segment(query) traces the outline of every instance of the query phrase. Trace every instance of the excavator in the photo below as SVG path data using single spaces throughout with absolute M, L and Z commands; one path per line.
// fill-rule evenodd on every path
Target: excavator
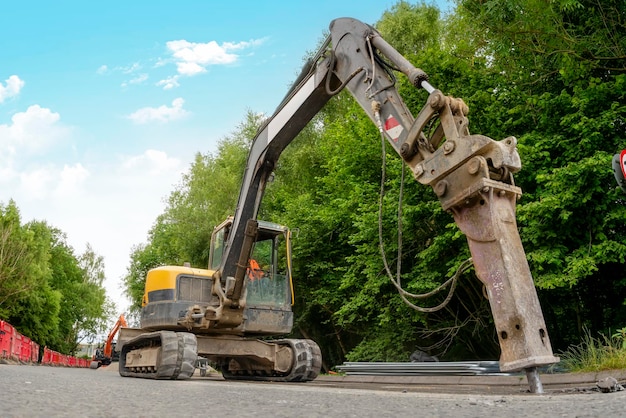
M 428 75 L 395 50 L 373 27 L 351 18 L 339 18 L 331 22 L 329 35 L 315 56 L 306 65 L 277 109 L 259 129 L 251 145 L 234 216 L 215 228 L 212 234 L 208 270 L 187 266 L 163 266 L 147 273 L 140 328 L 121 328 L 120 333 L 121 350 L 119 372 L 122 376 L 158 379 L 188 379 L 193 373 L 197 355 L 219 366 L 224 378 L 272 381 L 309 381 L 316 378 L 321 368 L 321 351 L 313 340 L 280 338 L 291 331 L 293 322 L 290 231 L 287 227 L 256 220 L 265 187 L 282 152 L 330 99 L 344 89 L 348 90 L 420 183 L 431 186 L 444 209 L 451 213 L 460 230 L 466 235 L 476 275 L 484 285 L 490 304 L 501 349 L 500 368 L 503 372 L 525 370 L 531 392 L 542 393 L 542 388 L 537 369 L 560 361 L 554 355 L 529 267 L 516 224 L 515 205 L 522 192 L 515 184 L 513 174 L 521 169 L 516 137 L 510 137 L 497 141 L 482 135 L 470 134 L 467 116 L 469 109 L 462 100 L 445 95 L 430 84 Z M 396 72 L 403 73 L 414 87 L 428 92 L 428 99 L 417 115 L 412 115 L 396 88 Z M 257 274 L 251 274 L 253 264 L 259 267 Z
M 98 348 L 94 354 L 91 361 L 90 366 L 91 369 L 97 369 L 102 366 L 107 366 L 111 364 L 113 360 L 113 340 L 118 332 L 122 327 L 128 327 L 127 323 L 123 314 L 121 314 L 111 330 L 108 335 L 104 346 L 102 349 Z

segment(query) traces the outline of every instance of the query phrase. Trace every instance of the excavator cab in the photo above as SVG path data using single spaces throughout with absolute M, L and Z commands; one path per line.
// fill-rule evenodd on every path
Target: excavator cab
M 293 287 L 291 271 L 291 235 L 288 227 L 272 223 L 258 220 L 258 232 L 252 248 L 251 255 L 247 265 L 245 281 L 245 303 L 248 308 L 273 309 L 289 309 L 293 302 Z M 212 235 L 209 259 L 209 269 L 218 270 L 222 261 L 225 246 L 234 220 L 230 217 L 216 227 Z
M 209 257 L 209 269 L 201 269 L 188 266 L 162 266 L 150 270 L 147 275 L 144 295 L 142 304 L 141 327 L 148 330 L 166 330 L 179 331 L 186 330 L 198 334 L 231 334 L 243 336 L 263 335 L 270 336 L 290 333 L 293 322 L 293 315 L 291 308 L 293 301 L 293 288 L 291 272 L 291 249 L 289 228 L 269 222 L 258 221 L 258 229 L 247 265 L 243 297 L 244 314 L 241 323 L 235 325 L 217 326 L 210 320 L 211 313 L 220 308 L 220 300 L 215 291 L 215 272 L 219 270 L 226 243 L 232 230 L 233 218 L 229 217 L 214 229 L 212 236 Z

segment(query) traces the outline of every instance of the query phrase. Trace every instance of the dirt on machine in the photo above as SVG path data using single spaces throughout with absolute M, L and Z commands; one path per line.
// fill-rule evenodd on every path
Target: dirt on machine
M 283 338 L 291 333 L 293 324 L 293 282 L 291 260 L 291 236 L 288 227 L 256 220 L 265 187 L 282 152 L 332 97 L 346 88 L 379 130 L 382 139 L 389 143 L 412 171 L 414 179 L 433 188 L 443 208 L 450 213 L 467 238 L 476 274 L 485 286 L 501 348 L 500 367 L 502 371 L 526 370 L 533 392 L 542 392 L 536 369 L 559 361 L 553 354 L 542 312 L 516 224 L 515 205 L 521 193 L 512 176 L 522 168 L 514 136 L 497 141 L 482 135 L 470 134 L 467 105 L 460 99 L 445 95 L 430 84 L 428 74 L 413 65 L 382 38 L 373 27 L 351 18 L 341 18 L 331 22 L 329 36 L 314 58 L 310 60 L 274 113 L 258 131 L 251 144 L 235 215 L 216 227 L 211 238 L 209 264 L 206 269 L 187 266 L 162 266 L 147 273 L 140 328 L 121 328 L 117 344 L 121 346 L 119 371 L 122 376 L 158 379 L 187 379 L 193 374 L 198 357 L 206 359 L 219 368 L 225 378 L 279 381 L 310 381 L 319 374 L 322 363 L 320 348 L 313 340 Z M 430 96 L 416 117 L 412 115 L 396 88 L 396 73 L 403 73 L 415 88 L 424 89 Z

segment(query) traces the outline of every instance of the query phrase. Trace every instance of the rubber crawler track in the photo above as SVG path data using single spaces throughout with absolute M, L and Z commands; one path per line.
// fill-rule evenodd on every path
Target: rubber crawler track
M 182 332 L 178 333 L 171 331 L 160 331 L 156 332 L 143 334 L 133 339 L 124 345 L 121 351 L 119 372 L 122 377 L 130 377 L 165 380 L 182 380 L 189 379 L 193 374 L 195 370 L 195 363 L 197 356 L 197 341 L 194 334 Z M 126 356 L 130 351 L 149 347 L 161 347 L 160 360 L 155 368 L 138 370 L 130 367 L 126 367 Z
M 264 381 L 287 382 L 304 382 L 313 380 L 318 376 L 321 369 L 322 361 L 321 352 L 318 345 L 314 341 L 306 339 L 284 339 L 270 341 L 273 343 L 284 346 L 289 346 L 293 352 L 294 362 L 292 367 L 288 373 L 283 375 L 277 373 L 271 374 L 261 374 L 257 371 L 240 370 L 235 373 L 231 373 L 226 367 L 222 367 L 222 374 L 225 379 L 230 380 L 245 380 Z

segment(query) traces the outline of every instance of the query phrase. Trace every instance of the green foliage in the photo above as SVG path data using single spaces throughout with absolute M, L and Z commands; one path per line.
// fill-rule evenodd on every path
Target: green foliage
M 416 54 L 432 47 L 436 47 L 439 41 L 442 29 L 442 23 L 439 9 L 422 1 L 418 4 L 413 5 L 406 1 L 400 1 L 392 6 L 390 10 L 384 12 L 382 16 L 375 27 L 383 34 L 386 41 L 392 45 L 397 51 L 406 56 Z
M 617 0 L 556 0 L 548 2 L 541 0 L 460 0 L 459 13 L 467 17 L 472 25 L 467 26 L 473 39 L 479 47 L 478 51 L 486 56 L 492 56 L 496 65 L 504 69 L 511 77 L 520 78 L 537 83 L 552 83 L 558 79 L 566 83 L 602 74 L 625 72 L 626 60 L 624 53 L 626 49 L 625 26 L 623 20 L 626 10 L 624 2 Z M 537 86 L 544 88 L 546 84 Z
M 346 361 L 353 361 L 392 362 L 405 362 L 410 360 L 411 353 L 415 351 L 417 347 L 411 347 L 411 342 L 415 342 L 415 331 L 407 321 L 393 321 L 394 326 L 372 327 L 370 335 L 365 335 L 361 341 L 346 355 Z
M 34 232 L 22 226 L 19 211 L 14 201 L 10 201 L 7 205 L 0 205 L 0 317 L 7 318 L 15 314 L 18 305 L 10 302 L 20 298 L 37 287 L 37 279 L 33 273 L 33 266 L 35 262 L 35 255 L 30 250 L 34 241 Z
M 626 350 L 626 328 L 621 328 L 616 331 L 611 337 L 611 338 L 615 339 L 621 348 L 622 350 Z
M 487 69 L 498 73 L 493 104 L 487 108 L 502 123 L 485 133 L 495 137 L 512 134 L 518 136 L 523 168 L 515 180 L 525 193 L 518 207 L 518 220 L 521 235 L 540 296 L 553 345 L 561 349 L 577 342 L 583 335 L 583 325 L 595 332 L 615 327 L 625 320 L 626 279 L 624 265 L 626 258 L 626 209 L 624 200 L 614 182 L 610 166 L 612 155 L 624 146 L 626 114 L 624 103 L 626 74 L 625 46 L 624 3 L 611 0 L 593 1 L 552 1 L 548 3 L 534 0 L 462 0 L 454 23 L 468 29 L 469 39 L 460 51 L 489 59 Z
M 64 353 L 74 353 L 81 338 L 101 331 L 112 308 L 111 303 L 106 300 L 103 284 L 104 274 L 103 258 L 96 255 L 89 246 L 81 257 L 75 256 L 72 248 L 67 245 L 65 235 L 57 229 L 48 226 L 45 222 L 34 221 L 22 226 L 19 211 L 15 203 L 11 200 L 8 205 L 0 207 L 0 244 L 2 257 L 0 261 L 0 316 L 16 327 L 18 331 L 41 344 Z
M 602 335 L 596 338 L 592 336 L 589 330 L 585 330 L 582 342 L 577 345 L 571 346 L 565 351 L 559 354 L 561 360 L 560 365 L 569 371 L 578 372 L 595 372 L 607 370 L 617 370 L 626 368 L 626 346 L 624 345 L 623 334 L 620 333 L 610 338 Z
M 57 334 L 58 328 L 61 294 L 50 285 L 51 272 L 49 264 L 51 232 L 44 224 L 35 222 L 27 225 L 22 225 L 18 208 L 14 202 L 10 201 L 8 205 L 3 207 L 0 215 L 2 226 L 2 232 L 3 258 L 0 262 L 0 268 L 2 272 L 3 294 L 0 298 L 1 316 L 13 325 L 23 334 L 38 341 L 42 344 L 47 344 L 53 335 Z

